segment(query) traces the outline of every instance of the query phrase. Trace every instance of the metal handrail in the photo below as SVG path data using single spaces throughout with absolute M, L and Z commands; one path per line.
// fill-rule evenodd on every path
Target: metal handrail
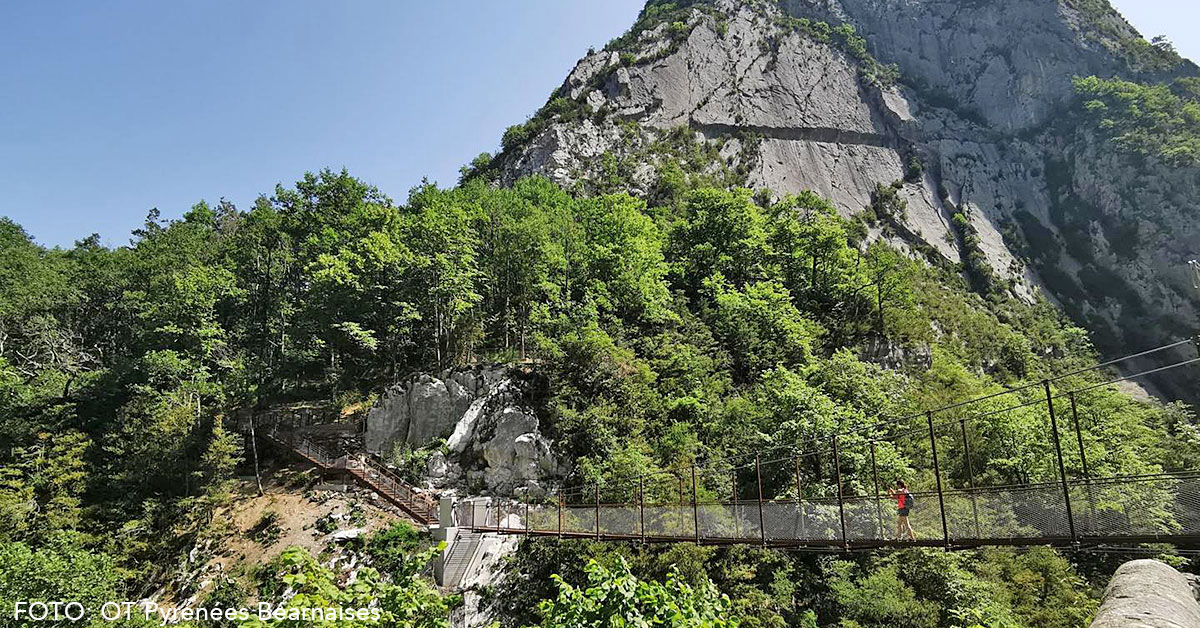
M 1062 545 L 1105 541 L 1160 542 L 1200 540 L 1197 505 L 1200 501 L 1199 471 L 1106 477 L 1101 485 L 1136 487 L 1154 481 L 1169 482 L 1171 487 L 1191 487 L 1175 497 L 1177 505 L 1188 509 L 1175 527 L 1095 528 L 1096 504 L 1091 504 L 1087 514 L 1073 514 L 1067 509 L 1047 519 L 991 521 L 989 530 L 981 530 L 978 511 L 967 512 L 968 523 L 962 522 L 963 512 L 958 512 L 954 530 L 912 541 L 891 538 L 883 526 L 883 512 L 873 514 L 869 536 L 863 536 L 863 519 L 856 517 L 855 528 L 849 536 L 844 521 L 840 531 L 827 510 L 823 516 L 821 531 L 816 534 L 769 532 L 763 506 L 814 503 L 830 506 L 875 499 L 870 495 L 810 500 L 789 499 L 647 503 L 640 501 L 608 503 L 545 504 L 537 506 L 536 519 L 530 503 L 507 500 L 489 504 L 474 504 L 461 519 L 460 526 L 476 531 L 617 541 L 690 542 L 709 544 L 766 544 L 771 546 L 839 548 L 843 550 L 874 547 L 943 546 L 948 548 L 993 545 Z M 735 529 L 740 514 L 733 513 L 734 531 L 701 525 L 697 508 L 714 505 L 731 508 L 748 517 L 749 527 L 739 534 Z M 942 496 L 985 496 L 999 492 L 1060 491 L 1062 480 L 1040 484 L 944 490 Z M 647 529 L 644 516 L 646 506 L 667 509 L 666 517 L 673 522 L 665 528 Z M 1124 516 L 1128 526 L 1130 511 L 1119 502 L 1103 510 L 1113 516 Z M 1032 531 L 1016 534 L 997 532 L 995 526 L 1032 526 Z M 941 509 L 933 509 L 933 520 L 947 521 L 947 513 Z M 1095 481 L 1073 481 L 1069 486 L 1096 488 Z M 624 515 L 609 515 L 607 525 L 600 523 L 605 511 L 622 510 Z M 564 524 L 564 514 L 584 516 L 584 520 Z M 1046 505 L 1036 498 L 1027 505 L 1036 512 Z M 963 525 L 969 526 L 970 517 L 975 517 L 974 532 L 964 532 Z M 750 516 L 757 502 L 759 517 Z M 597 516 L 593 521 L 586 513 L 594 510 Z M 682 516 L 692 510 L 694 520 Z M 660 512 L 655 518 L 664 521 Z

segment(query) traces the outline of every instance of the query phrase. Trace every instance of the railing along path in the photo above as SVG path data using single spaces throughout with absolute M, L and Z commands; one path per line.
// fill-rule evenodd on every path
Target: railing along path
M 290 451 L 324 471 L 345 472 L 423 524 L 431 525 L 437 522 L 438 507 L 435 498 L 413 487 L 384 465 L 373 460 L 366 454 L 336 456 L 323 447 L 273 421 L 260 435 Z

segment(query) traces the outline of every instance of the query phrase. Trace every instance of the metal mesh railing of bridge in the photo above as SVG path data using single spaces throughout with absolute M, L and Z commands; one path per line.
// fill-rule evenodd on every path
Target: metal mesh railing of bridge
M 804 500 L 653 504 L 625 503 L 585 504 L 529 503 L 512 500 L 470 506 L 464 526 L 483 531 L 654 542 L 699 540 L 704 543 L 744 543 L 777 546 L 870 546 L 904 543 L 897 534 L 894 503 L 884 495 Z M 1189 473 L 1074 481 L 1067 484 L 1074 510 L 1069 518 L 1061 482 L 1026 486 L 944 491 L 940 503 L 936 493 L 916 493 L 919 506 L 909 516 L 919 544 L 966 546 L 990 544 L 1059 543 L 1081 540 L 1100 542 L 1126 539 L 1167 541 L 1200 534 L 1200 474 Z

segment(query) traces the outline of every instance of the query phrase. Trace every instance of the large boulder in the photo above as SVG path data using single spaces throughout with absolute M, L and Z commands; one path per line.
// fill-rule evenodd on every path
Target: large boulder
M 431 456 L 426 469 L 426 485 L 431 488 L 456 490 L 471 494 L 487 493 L 508 496 L 517 493 L 539 496 L 545 492 L 546 480 L 560 474 L 560 467 L 553 455 L 551 441 L 540 432 L 540 420 L 522 401 L 521 386 L 503 366 L 443 371 L 439 374 L 418 374 L 388 389 L 367 415 L 364 441 L 368 452 L 387 455 L 396 444 L 406 444 L 415 448 L 438 444 L 445 438 L 445 446 Z
M 513 403 L 510 395 L 500 395 L 497 403 L 478 412 L 466 412 L 448 443 L 448 453 L 436 452 L 429 461 L 427 470 L 428 482 L 434 488 L 460 487 L 470 494 L 485 493 L 500 495 L 520 494 L 538 498 L 545 494 L 546 480 L 562 474 L 562 470 L 552 452 L 552 442 L 540 432 L 540 421 L 532 411 Z
M 1126 562 L 1115 573 L 1105 593 L 1103 602 L 1090 628 L 1200 628 L 1200 604 L 1197 603 L 1192 585 L 1188 578 L 1169 566 L 1156 560 L 1143 559 Z

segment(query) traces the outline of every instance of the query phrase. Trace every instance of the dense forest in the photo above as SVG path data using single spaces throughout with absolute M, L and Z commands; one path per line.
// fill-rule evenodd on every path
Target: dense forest
M 351 405 L 411 371 L 484 362 L 532 363 L 548 390 L 542 401 L 559 456 L 572 462 L 568 483 L 617 487 L 628 477 L 835 433 L 904 416 L 1094 363 L 1089 340 L 1046 302 L 1027 304 L 997 291 L 975 294 L 955 268 L 937 267 L 865 235 L 870 212 L 848 221 L 815 194 L 787 198 L 687 185 L 653 205 L 620 193 L 576 198 L 544 179 L 528 178 L 500 189 L 472 180 L 450 190 L 422 184 L 401 205 L 346 172 L 323 171 L 261 198 L 248 210 L 200 203 L 175 221 L 152 214 L 126 247 L 106 248 L 93 235 L 69 249 L 44 249 L 10 220 L 0 226 L 0 399 L 3 478 L 0 487 L 0 599 L 74 598 L 92 604 L 116 595 L 141 596 L 170 578 L 175 558 L 208 534 L 246 452 L 231 420 L 237 411 L 306 398 Z M 649 587 L 621 613 L 665 613 L 648 600 L 704 599 L 727 610 L 694 607 L 700 625 L 892 625 L 902 616 L 912 625 L 1075 626 L 1095 605 L 1086 568 L 1102 576 L 1108 563 L 1080 565 L 1051 551 L 944 554 L 918 551 L 848 560 L 758 550 L 687 547 L 654 550 L 528 541 L 498 595 L 514 624 L 575 625 L 599 588 Z M 1195 414 L 1183 405 L 1138 401 L 1110 388 L 1079 399 L 1090 421 L 1085 435 L 1096 473 L 1113 474 L 1192 468 L 1200 457 Z M 383 573 L 346 592 L 308 555 L 289 553 L 245 582 L 212 593 L 235 599 L 267 597 L 302 573 L 312 596 L 373 596 L 402 625 L 438 625 L 453 599 L 439 597 L 421 576 L 422 544 L 399 528 L 363 547 Z M 1039 418 L 1018 412 L 997 417 L 975 449 L 986 482 L 1052 479 L 1055 472 Z M 929 479 L 919 452 L 897 450 L 880 455 L 885 476 Z M 898 358 L 885 365 L 862 356 L 867 343 L 886 344 Z M 847 463 L 848 486 L 865 479 L 860 459 Z M 729 601 L 698 595 L 716 582 Z

